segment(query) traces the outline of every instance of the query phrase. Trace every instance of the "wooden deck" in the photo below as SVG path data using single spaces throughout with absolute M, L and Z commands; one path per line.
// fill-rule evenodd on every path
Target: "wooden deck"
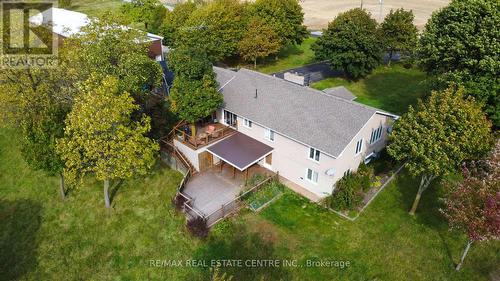
M 192 137 L 189 133 L 189 124 L 175 130 L 174 137 L 179 141 L 191 148 L 197 150 L 201 148 L 211 144 L 236 133 L 236 130 L 228 126 L 218 123 L 211 123 L 213 124 L 196 125 L 196 137 Z

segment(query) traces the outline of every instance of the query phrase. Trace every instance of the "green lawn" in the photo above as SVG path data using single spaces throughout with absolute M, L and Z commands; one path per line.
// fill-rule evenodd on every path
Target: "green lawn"
M 283 71 L 289 69 L 306 65 L 315 62 L 314 52 L 312 51 L 311 46 L 317 39 L 313 37 L 309 37 L 300 45 L 292 45 L 287 47 L 281 51 L 278 55 L 278 60 L 275 59 L 275 57 L 267 58 L 264 62 L 260 61 L 258 62 L 257 69 L 259 71 L 268 74 Z
M 234 280 L 273 280 L 486 280 L 489 273 L 500 262 L 500 244 L 491 242 L 474 245 L 462 271 L 456 274 L 452 264 L 458 260 L 465 242 L 465 237 L 448 231 L 446 224 L 437 212 L 438 205 L 432 189 L 424 196 L 416 218 L 411 218 L 407 213 L 415 192 L 416 181 L 404 174 L 384 190 L 356 222 L 348 222 L 288 191 L 259 214 L 247 211 L 229 221 L 217 225 L 206 242 L 193 238 L 185 232 L 183 216 L 175 212 L 169 202 L 182 175 L 163 167 L 158 167 L 154 174 L 144 179 L 137 179 L 125 182 L 119 187 L 112 210 L 106 210 L 103 205 L 101 183 L 89 181 L 77 190 L 72 190 L 67 201 L 61 203 L 57 191 L 57 179 L 30 170 L 20 158 L 18 137 L 13 130 L 0 129 L 0 268 L 0 280 L 208 280 L 208 269 L 188 267 L 150 267 L 150 259 L 169 260 L 202 259 L 210 263 L 209 259 L 297 259 L 297 265 L 303 265 L 307 259 L 340 260 L 350 261 L 350 266 L 344 269 L 334 268 L 282 267 L 230 268 L 221 270 L 235 276 Z
M 152 280 L 184 280 L 188 268 L 149 268 L 149 259 L 188 259 L 199 243 L 196 239 L 191 239 L 184 230 L 184 217 L 173 210 L 170 201 L 182 177 L 181 174 L 159 166 L 153 175 L 144 179 L 137 179 L 125 182 L 119 188 L 115 196 L 113 210 L 106 210 L 103 203 L 101 183 L 90 181 L 78 189 L 71 191 L 67 201 L 62 202 L 57 191 L 57 178 L 47 177 L 43 173 L 31 171 L 20 159 L 17 136 L 10 130 L 0 129 L 0 280 L 143 280 L 148 278 Z
M 279 273 L 286 280 L 488 280 L 489 273 L 497 268 L 500 261 L 500 245 L 499 241 L 476 244 L 467 257 L 467 266 L 460 272 L 454 271 L 454 263 L 458 261 L 466 241 L 465 236 L 449 231 L 446 223 L 438 213 L 439 203 L 434 199 L 437 193 L 435 188 L 424 195 L 418 214 L 415 218 L 410 217 L 407 212 L 415 195 L 415 181 L 404 173 L 386 188 L 356 222 L 349 222 L 327 211 L 288 191 L 276 202 L 257 215 L 249 213 L 222 226 L 222 231 L 218 231 L 213 235 L 200 258 L 212 258 L 226 256 L 237 258 L 240 252 L 236 252 L 241 245 L 254 256 L 261 258 L 270 257 L 278 259 L 295 259 L 301 267 L 293 268 L 280 268 Z M 307 260 L 336 260 L 349 261 L 351 266 L 343 269 L 336 267 L 324 268 L 318 267 L 306 268 Z M 229 273 L 235 275 L 237 280 L 251 273 L 230 269 Z M 272 270 L 260 269 L 260 274 L 274 276 Z M 251 232 L 261 238 L 254 237 L 247 233 Z M 234 233 L 230 240 L 227 233 Z M 248 229 L 242 233 L 241 228 Z
M 422 97 L 430 91 L 430 87 L 425 74 L 416 68 L 406 69 L 400 64 L 395 64 L 390 67 L 381 66 L 375 70 L 372 74 L 365 78 L 358 81 L 352 81 L 341 78 L 330 78 L 310 85 L 314 88 L 322 90 L 327 88 L 339 86 L 344 86 L 357 96 L 356 101 L 368 105 L 388 111 L 397 114 L 402 114 L 407 111 L 408 106 L 416 104 L 417 99 Z
M 99 16 L 108 11 L 114 12 L 118 11 L 120 7 L 124 2 L 120 0 L 71 0 L 71 6 L 66 9 L 68 9 L 84 13 L 91 16 Z

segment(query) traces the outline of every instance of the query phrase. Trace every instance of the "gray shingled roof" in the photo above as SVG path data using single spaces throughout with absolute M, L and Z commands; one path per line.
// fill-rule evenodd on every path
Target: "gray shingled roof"
M 322 90 L 327 94 L 341 98 L 351 101 L 352 101 L 357 98 L 356 97 L 356 96 L 343 86 L 337 86 L 339 87 L 335 87 Z
M 321 91 L 291 83 L 281 79 L 257 72 L 245 69 L 241 69 L 237 72 L 225 69 L 214 67 L 224 100 L 224 108 L 240 116 L 247 118 L 280 134 L 284 135 L 320 150 L 335 157 L 339 155 L 366 123 L 377 111 L 377 109 L 326 94 Z M 254 97 L 257 89 L 257 98 Z

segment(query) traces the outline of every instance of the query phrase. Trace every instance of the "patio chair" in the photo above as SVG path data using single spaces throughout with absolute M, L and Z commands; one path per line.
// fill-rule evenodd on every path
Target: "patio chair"
M 215 129 L 215 126 L 213 125 L 209 125 L 206 131 L 207 134 L 212 135 L 210 134 L 214 133 Z

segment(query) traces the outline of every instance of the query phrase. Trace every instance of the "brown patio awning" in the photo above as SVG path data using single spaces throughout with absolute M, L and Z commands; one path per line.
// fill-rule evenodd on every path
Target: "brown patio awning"
M 233 166 L 242 172 L 268 155 L 273 151 L 273 148 L 244 134 L 237 132 L 237 133 L 207 148 L 208 151 L 225 162 Z

